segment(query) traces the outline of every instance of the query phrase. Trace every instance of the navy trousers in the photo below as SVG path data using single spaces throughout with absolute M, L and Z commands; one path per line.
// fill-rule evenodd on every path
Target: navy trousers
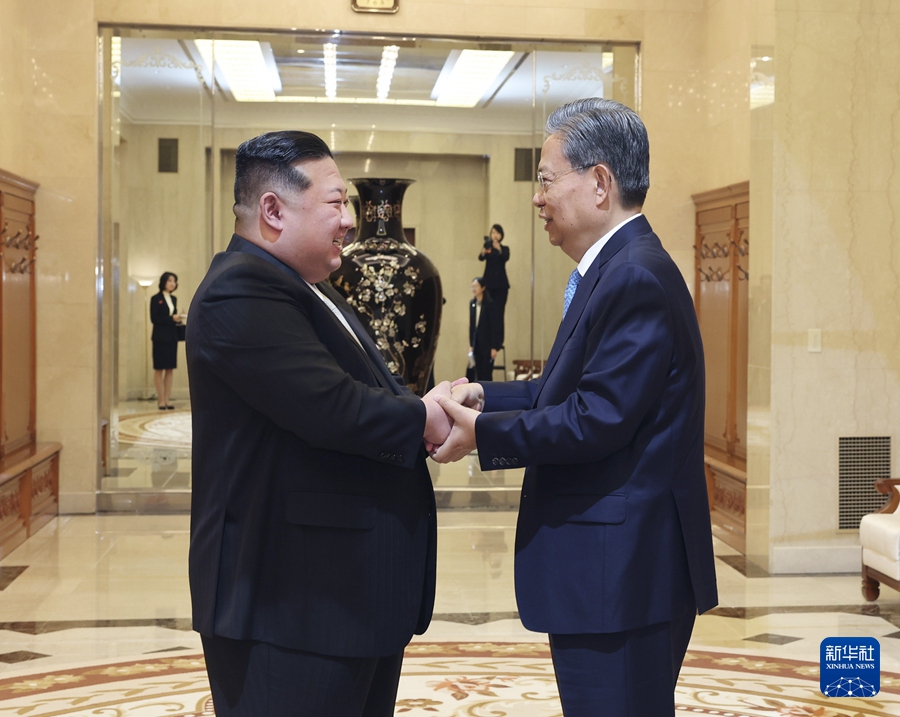
M 380 658 L 335 657 L 286 649 L 263 642 L 234 640 L 217 636 L 201 636 L 216 717 L 393 717 L 403 654 Z
M 564 715 L 570 717 L 670 717 L 674 715 L 674 691 L 695 620 L 696 614 L 692 611 L 675 620 L 623 632 L 598 634 L 550 635 L 551 652 Z

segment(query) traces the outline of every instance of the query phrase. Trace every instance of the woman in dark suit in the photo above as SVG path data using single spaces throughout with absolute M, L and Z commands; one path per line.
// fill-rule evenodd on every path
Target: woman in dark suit
M 494 224 L 491 229 L 489 237 L 485 237 L 485 244 L 478 257 L 480 261 L 485 261 L 484 283 L 494 303 L 498 322 L 498 345 L 502 347 L 505 337 L 504 327 L 505 317 L 505 309 L 510 285 L 506 271 L 506 265 L 510 256 L 510 248 L 502 244 L 505 235 L 502 225 Z
M 478 277 L 473 280 L 472 285 L 473 298 L 470 303 L 470 318 L 469 325 L 470 349 L 475 361 L 475 380 L 479 382 L 492 380 L 493 368 L 493 362 L 502 344 L 500 337 L 500 326 L 496 305 L 486 289 L 483 277 Z
M 186 315 L 177 313 L 177 298 L 171 294 L 177 289 L 177 276 L 170 272 L 163 272 L 159 282 L 159 293 L 152 297 L 150 303 L 150 318 L 153 325 L 152 335 L 154 380 L 157 393 L 159 410 L 171 410 L 175 408 L 169 404 L 173 375 L 177 359 L 178 327 L 183 324 Z

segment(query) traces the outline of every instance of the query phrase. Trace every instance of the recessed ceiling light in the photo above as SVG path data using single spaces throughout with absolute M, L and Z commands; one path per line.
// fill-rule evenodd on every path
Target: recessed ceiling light
M 437 104 L 435 100 L 393 99 L 380 100 L 374 97 L 337 97 L 331 98 L 319 96 L 295 95 L 280 95 L 275 98 L 275 102 L 284 103 L 326 103 L 349 104 L 381 104 L 403 106 L 411 106 L 432 107 Z
M 397 59 L 399 52 L 399 47 L 395 45 L 389 45 L 384 47 L 378 76 L 376 84 L 376 95 L 379 100 L 386 100 L 388 96 Z
M 495 83 L 501 73 L 510 63 L 516 53 L 509 51 L 487 51 L 466 49 L 451 52 L 435 85 L 431 95 L 438 106 L 473 107 L 480 103 L 485 94 Z
M 273 59 L 268 63 L 261 44 L 255 41 L 212 40 L 195 40 L 194 42 L 208 68 L 212 69 L 214 64 L 218 66 L 228 87 L 237 102 L 256 101 L 275 101 L 275 91 L 282 88 Z
M 332 99 L 336 98 L 336 87 L 337 83 L 336 70 L 336 51 L 337 45 L 333 43 L 327 43 L 323 46 L 324 53 L 325 94 L 327 98 Z

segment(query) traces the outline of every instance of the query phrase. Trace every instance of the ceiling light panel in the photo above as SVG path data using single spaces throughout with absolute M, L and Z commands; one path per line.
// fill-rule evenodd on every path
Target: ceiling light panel
M 395 45 L 390 45 L 383 48 L 381 63 L 378 76 L 376 83 L 376 96 L 378 100 L 383 101 L 387 99 L 389 94 L 397 59 L 399 52 L 399 47 Z
M 324 54 L 324 68 L 325 94 L 328 99 L 335 99 L 337 94 L 337 74 L 336 70 L 337 62 L 337 45 L 333 43 L 327 43 L 323 46 Z
M 208 68 L 212 68 L 214 62 L 220 71 L 228 88 L 237 102 L 275 102 L 275 92 L 272 71 L 273 63 L 267 63 L 261 44 L 255 41 L 210 40 L 195 40 L 194 42 Z
M 481 102 L 485 94 L 495 83 L 498 77 L 508 65 L 515 54 L 511 51 L 465 50 L 452 52 L 431 94 L 438 106 L 463 107 L 473 107 Z

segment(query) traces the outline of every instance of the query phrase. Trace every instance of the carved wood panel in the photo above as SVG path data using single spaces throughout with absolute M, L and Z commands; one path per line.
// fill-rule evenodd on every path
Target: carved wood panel
M 750 237 L 749 218 L 749 183 L 745 182 L 694 196 L 696 215 L 695 271 L 695 304 L 704 345 L 707 387 L 705 423 L 705 450 L 707 458 L 707 479 L 712 520 L 717 534 L 738 550 L 744 551 L 746 488 L 748 326 L 749 307 L 748 302 Z
M 35 406 L 36 401 L 35 378 L 36 357 L 35 322 L 35 282 L 34 269 L 38 237 L 35 231 L 35 210 L 34 197 L 36 186 L 20 178 L 0 172 L 0 293 L 0 380 L 3 386 L 0 407 L 0 457 L 35 442 L 36 433 Z

